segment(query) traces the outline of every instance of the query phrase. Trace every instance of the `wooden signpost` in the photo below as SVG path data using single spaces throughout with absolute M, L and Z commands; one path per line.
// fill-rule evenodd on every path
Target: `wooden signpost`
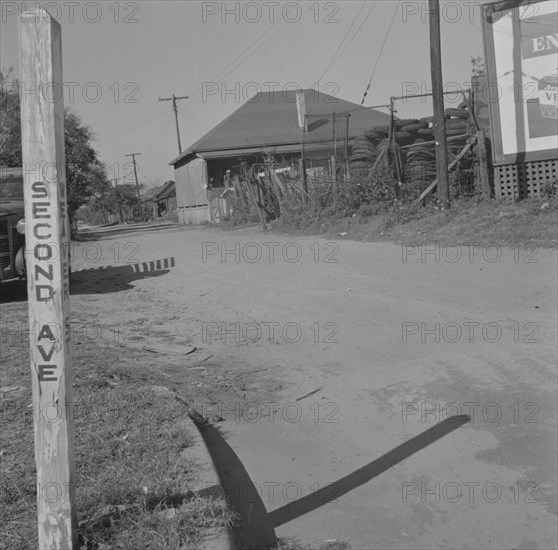
M 34 433 L 37 476 L 38 546 L 41 550 L 72 550 L 76 543 L 77 525 L 74 502 L 74 456 L 72 374 L 69 338 L 69 227 L 66 206 L 66 194 L 61 26 L 43 8 L 36 9 L 22 13 L 20 23 L 20 66 L 22 87 L 26 92 L 21 99 L 21 114 L 26 236 L 26 259 L 30 332 L 30 349 L 33 404 L 35 412 Z

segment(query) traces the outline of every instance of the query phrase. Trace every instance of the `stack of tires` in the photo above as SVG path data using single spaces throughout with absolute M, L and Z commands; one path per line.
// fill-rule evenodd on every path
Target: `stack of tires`
M 401 131 L 395 134 L 398 145 L 402 146 L 411 144 L 412 143 L 433 141 L 435 137 L 434 120 L 434 116 L 429 116 L 411 122 L 411 123 L 401 127 Z M 468 129 L 469 112 L 467 108 L 467 102 L 463 102 L 458 108 L 450 108 L 446 109 L 446 132 L 448 137 L 467 134 Z
M 428 127 L 428 123 L 418 119 L 396 119 L 394 122 L 394 138 L 397 145 L 402 146 L 410 145 L 418 141 L 421 141 L 419 131 Z
M 424 182 L 425 181 L 432 181 L 436 176 L 436 157 L 435 148 L 429 144 L 424 144 L 412 148 L 407 154 L 405 170 L 406 179 L 412 181 Z
M 455 136 L 467 134 L 469 127 L 469 121 L 470 115 L 467 102 L 462 102 L 458 108 L 450 108 L 446 109 L 446 132 L 447 136 Z
M 406 176 L 409 180 L 432 181 L 436 176 L 436 163 L 434 117 L 430 116 L 419 119 L 394 119 L 394 140 L 399 147 L 414 146 L 400 150 Z M 366 131 L 363 136 L 355 139 L 352 146 L 352 155 L 350 161 L 351 173 L 368 173 L 375 160 L 383 147 L 387 147 L 387 140 L 389 133 L 389 126 L 379 126 Z M 446 108 L 446 132 L 448 137 L 463 136 L 463 138 L 448 142 L 450 157 L 459 152 L 465 145 L 470 129 L 468 103 L 463 101 L 457 108 Z
M 354 139 L 352 146 L 352 154 L 350 160 L 350 169 L 352 174 L 367 173 L 370 169 L 375 160 L 377 144 L 375 140 L 369 139 L 365 136 L 361 136 Z

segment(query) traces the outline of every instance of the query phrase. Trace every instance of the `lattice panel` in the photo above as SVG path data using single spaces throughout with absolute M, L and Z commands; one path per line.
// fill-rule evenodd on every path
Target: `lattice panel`
M 520 164 L 512 164 L 496 166 L 494 168 L 495 173 L 494 182 L 496 199 L 510 199 L 532 197 L 540 197 L 542 189 L 547 182 L 552 182 L 558 178 L 558 160 L 551 160 L 547 161 L 532 162 Z

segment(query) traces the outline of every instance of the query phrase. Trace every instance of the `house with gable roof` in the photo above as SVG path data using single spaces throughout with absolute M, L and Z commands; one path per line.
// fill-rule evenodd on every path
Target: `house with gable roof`
M 303 135 L 299 122 L 295 90 L 258 93 L 208 133 L 189 147 L 169 163 L 174 167 L 178 216 L 180 224 L 197 224 L 210 220 L 209 196 L 211 187 L 223 187 L 228 170 L 234 170 L 240 163 L 261 164 L 264 156 L 268 154 L 281 157 L 284 162 L 298 165 L 301 154 Z M 372 109 L 311 89 L 303 90 L 305 101 L 307 130 L 304 134 L 305 159 L 329 159 L 339 144 L 347 150 L 352 139 L 377 126 L 387 126 L 390 122 L 389 114 Z

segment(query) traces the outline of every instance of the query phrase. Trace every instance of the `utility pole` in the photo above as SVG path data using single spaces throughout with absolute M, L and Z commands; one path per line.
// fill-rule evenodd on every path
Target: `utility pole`
M 178 118 L 177 101 L 183 99 L 189 99 L 189 96 L 185 96 L 177 97 L 173 94 L 171 98 L 159 98 L 159 101 L 173 101 L 173 111 L 174 109 L 176 128 L 178 145 L 179 155 L 183 152 L 182 151 L 180 136 Z
M 333 112 L 332 128 L 333 136 L 332 134 L 333 144 L 333 158 L 332 162 L 333 166 L 333 203 L 335 208 L 337 200 L 337 156 L 336 123 L 336 114 L 337 113 Z
M 127 154 L 124 156 L 130 157 L 130 155 L 133 159 L 134 172 L 137 191 L 138 201 L 139 212 L 140 220 L 144 221 L 143 220 L 140 191 L 137 174 L 136 164 L 135 157 L 141 155 L 141 153 L 135 153 L 131 154 Z
M 433 97 L 434 115 L 434 123 L 436 146 L 436 153 L 438 206 L 444 210 L 449 209 L 450 205 L 449 190 L 448 164 L 447 141 L 444 102 L 442 72 L 441 43 L 440 20 L 440 9 L 439 0 L 429 0 L 430 45 L 431 63 L 431 70 Z
M 304 126 L 302 130 L 301 155 L 300 166 L 300 170 L 302 178 L 302 184 L 304 193 L 303 200 L 305 204 L 308 204 L 308 197 L 309 199 L 308 191 L 308 187 L 306 169 L 305 146 L 306 133 L 307 129 L 307 116 L 309 115 L 304 114 Z
M 114 178 L 115 188 L 115 193 L 119 211 L 121 223 L 122 224 L 124 223 L 124 219 L 122 210 L 122 206 L 121 199 L 118 189 L 118 184 L 119 178 Z

